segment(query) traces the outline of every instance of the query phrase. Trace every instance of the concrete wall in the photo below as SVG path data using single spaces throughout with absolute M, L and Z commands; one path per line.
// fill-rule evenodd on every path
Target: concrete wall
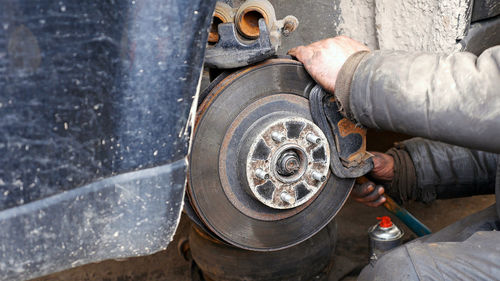
M 274 5 L 278 20 L 289 14 L 295 15 L 300 21 L 299 28 L 288 37 L 283 37 L 280 54 L 284 54 L 290 48 L 298 45 L 307 44 L 321 39 L 338 35 L 347 35 L 366 44 L 372 49 L 401 50 L 412 50 L 446 52 L 460 50 L 455 41 L 463 37 L 470 20 L 470 8 L 473 0 L 269 0 Z M 234 0 L 235 5 L 244 1 Z

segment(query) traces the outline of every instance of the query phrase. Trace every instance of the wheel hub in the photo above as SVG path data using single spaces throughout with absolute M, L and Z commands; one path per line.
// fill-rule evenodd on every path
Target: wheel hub
M 322 131 L 313 123 L 305 118 L 297 117 L 286 117 L 277 119 L 262 130 L 256 137 L 252 138 L 252 143 L 246 159 L 246 175 L 250 192 L 258 201 L 272 208 L 279 209 L 288 209 L 297 207 L 305 203 L 315 195 L 321 188 L 328 175 L 330 151 L 327 140 Z

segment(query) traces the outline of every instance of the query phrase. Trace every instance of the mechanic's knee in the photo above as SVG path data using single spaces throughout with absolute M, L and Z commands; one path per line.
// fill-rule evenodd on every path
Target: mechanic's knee
M 378 280 L 402 280 L 419 280 L 408 252 L 405 246 L 401 246 L 381 256 L 378 260 L 367 265 L 362 271 L 358 279 L 359 281 Z

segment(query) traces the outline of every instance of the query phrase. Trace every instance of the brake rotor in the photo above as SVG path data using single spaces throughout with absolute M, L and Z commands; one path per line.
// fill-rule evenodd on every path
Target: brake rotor
M 283 249 L 304 241 L 322 229 L 337 213 L 347 198 L 354 183 L 354 179 L 341 179 L 329 172 L 330 147 L 324 133 L 313 123 L 309 108 L 308 94 L 314 83 L 301 64 L 290 59 L 272 59 L 258 65 L 241 70 L 228 76 L 213 88 L 199 108 L 190 157 L 190 164 L 188 194 L 191 205 L 204 225 L 216 236 L 227 243 L 245 249 L 263 251 Z

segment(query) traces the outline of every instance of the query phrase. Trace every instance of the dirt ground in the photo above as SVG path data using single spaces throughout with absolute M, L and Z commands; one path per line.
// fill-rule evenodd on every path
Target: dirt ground
M 178 241 L 187 235 L 190 225 L 189 218 L 183 216 L 175 237 L 166 250 L 162 251 L 150 256 L 141 257 L 122 260 L 110 260 L 71 269 L 44 277 L 31 280 L 35 281 L 87 281 L 91 280 L 104 281 L 190 281 L 189 263 L 179 254 L 177 247 Z M 349 200 L 336 219 L 338 224 L 339 236 L 333 268 L 328 280 L 337 280 L 367 262 L 368 256 L 367 231 L 368 227 L 376 223 L 376 216 L 388 215 L 387 211 L 382 208 L 370 208 L 353 201 Z M 459 219 L 494 204 L 495 200 L 493 195 L 487 196 L 477 196 L 468 198 L 445 200 L 439 200 L 429 205 L 418 203 L 412 203 L 405 207 L 434 231 L 438 230 Z M 398 220 L 394 219 L 395 223 L 405 229 L 405 240 L 414 238 L 410 231 L 403 226 Z

